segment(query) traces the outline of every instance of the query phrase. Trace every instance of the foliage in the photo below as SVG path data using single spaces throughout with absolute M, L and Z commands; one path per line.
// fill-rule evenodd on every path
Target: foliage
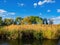
M 2 22 L 2 17 L 0 17 L 0 27 L 2 25 L 3 21 Z
M 26 17 L 22 20 L 22 24 L 42 24 L 43 21 L 41 20 L 43 19 L 37 16 L 28 16 L 30 17 Z
M 0 25 L 3 24 L 4 25 L 6 25 L 17 24 L 15 25 L 19 24 L 17 25 L 26 24 L 46 24 L 44 22 L 48 23 L 47 22 L 47 19 L 42 19 L 41 17 L 37 16 L 28 16 L 23 18 L 21 17 L 16 17 L 15 19 L 7 18 L 6 18 L 2 20 L 2 17 L 0 17 Z
M 43 39 L 43 35 L 42 31 L 38 31 L 40 32 L 36 31 L 32 34 L 34 34 L 34 38 L 38 40 L 41 39 Z
M 48 24 L 48 22 L 46 18 L 43 19 L 43 24 Z
M 22 38 L 25 34 L 25 38 L 24 36 L 25 39 L 27 35 L 28 37 L 26 38 L 30 38 L 31 37 L 38 40 L 41 39 L 58 39 L 60 37 L 59 33 L 60 35 L 60 25 L 43 25 L 39 24 L 36 24 L 32 25 L 16 25 L 4 26 L 0 27 L 0 36 L 5 37 L 9 39 L 19 39 L 17 38 L 22 39 Z M 12 27 L 13 27 L 13 28 L 12 29 Z M 23 35 L 23 33 L 24 33 L 24 34 Z
M 16 24 L 21 24 L 21 20 L 24 19 L 20 17 L 16 17 L 15 22 L 16 20 Z
M 4 24 L 6 25 L 10 25 L 14 23 L 13 20 L 14 19 L 6 19 L 8 18 L 4 19 Z
M 30 19 L 28 18 L 30 17 L 26 17 L 22 20 L 21 24 L 32 24 Z
M 1 38 L 7 38 L 7 39 L 22 39 L 23 36 L 24 38 L 31 38 L 31 37 L 37 39 L 38 41 L 39 39 L 44 39 L 45 37 L 46 39 L 58 39 L 60 37 L 59 33 L 60 34 L 60 25 L 55 25 L 55 24 L 52 24 L 52 21 L 49 22 L 53 25 L 46 25 L 46 24 L 48 24 L 48 22 L 47 19 L 43 19 L 41 17 L 38 17 L 38 16 L 28 16 L 29 17 L 21 18 L 21 17 L 17 17 L 14 21 L 13 19 L 6 18 L 4 20 L 2 20 L 2 17 L 0 17 L 0 25 L 2 25 L 3 24 L 4 26 L 0 26 L 0 36 Z M 14 24 L 16 24 L 15 26 Z M 27 24 L 27 25 L 26 25 Z M 44 24 L 45 24 L 45 25 Z M 7 26 L 8 25 L 8 26 Z

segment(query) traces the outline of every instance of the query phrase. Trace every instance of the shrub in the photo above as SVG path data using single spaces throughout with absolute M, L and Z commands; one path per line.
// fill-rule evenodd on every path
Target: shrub
M 39 31 L 40 32 L 36 31 L 32 34 L 34 34 L 34 38 L 38 40 L 41 39 L 43 39 L 43 34 L 41 30 Z
M 33 39 L 33 30 L 25 30 L 23 31 L 22 32 L 22 39 Z

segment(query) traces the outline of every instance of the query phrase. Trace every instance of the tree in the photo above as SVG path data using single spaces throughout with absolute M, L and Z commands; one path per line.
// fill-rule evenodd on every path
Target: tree
M 15 20 L 16 24 L 21 24 L 21 22 L 23 18 L 19 17 L 18 16 Z
M 4 21 L 5 26 L 6 25 L 10 25 L 14 23 L 14 20 L 12 19 L 5 18 Z
M 30 16 L 29 19 L 31 20 L 32 24 L 36 24 L 37 23 L 36 20 L 37 16 Z
M 39 17 L 40 18 L 36 18 L 37 25 L 38 24 L 43 24 L 43 19 Z
M 31 20 L 32 24 L 42 24 L 43 21 L 41 17 L 37 16 L 31 16 L 29 17 Z
M 21 24 L 32 24 L 30 18 L 29 17 L 25 17 L 22 21 Z
M 53 19 L 49 19 L 49 24 L 53 24 Z
M 0 27 L 2 25 L 3 21 L 2 22 L 2 17 L 0 17 Z
M 30 17 L 25 17 L 22 22 L 22 23 L 27 24 L 42 24 L 43 21 L 42 18 L 41 18 L 37 16 L 28 16 Z
M 48 24 L 48 22 L 46 18 L 43 19 L 43 24 Z

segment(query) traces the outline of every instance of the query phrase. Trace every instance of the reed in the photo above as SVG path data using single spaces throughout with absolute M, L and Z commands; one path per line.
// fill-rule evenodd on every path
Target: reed
M 33 37 L 35 39 L 39 40 L 39 39 L 58 39 L 60 37 L 60 25 L 43 25 L 43 24 L 30 24 L 30 25 L 10 25 L 10 26 L 3 26 L 3 27 L 0 27 L 0 36 L 1 38 L 7 38 L 7 39 L 18 39 L 19 38 L 22 39 L 23 36 L 25 39 L 26 37 L 29 38 L 30 37 L 32 38 Z M 23 33 L 25 33 L 23 34 Z M 24 35 L 25 34 L 25 35 Z M 27 34 L 28 34 L 28 35 Z M 32 35 L 32 36 L 31 36 Z M 25 37 L 24 36 L 25 36 Z

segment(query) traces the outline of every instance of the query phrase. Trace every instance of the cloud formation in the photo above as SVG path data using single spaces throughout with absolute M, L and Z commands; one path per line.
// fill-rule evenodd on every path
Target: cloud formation
M 57 9 L 57 12 L 60 13 L 60 9 Z
M 45 1 L 40 1 L 39 0 L 38 5 L 42 5 L 46 3 L 55 3 L 55 1 L 51 0 L 43 0 Z
M 56 17 L 50 19 L 53 19 L 54 24 L 60 24 L 60 16 Z
M 5 13 L 6 11 L 2 9 L 0 9 L 0 13 Z
M 47 12 L 51 12 L 51 10 L 47 10 Z
M 15 12 L 9 12 L 3 9 L 0 9 L 0 16 L 10 16 L 15 15 Z
M 38 4 L 36 3 L 35 3 L 33 4 L 35 8 Z
M 34 6 L 40 5 L 40 6 L 46 3 L 55 3 L 55 0 L 42 0 L 44 1 L 40 1 L 36 3 L 34 3 Z
M 42 14 L 40 11 L 39 15 L 41 16 Z
M 60 20 L 60 16 L 57 17 L 51 19 L 55 20 Z
M 24 5 L 24 3 L 17 3 L 19 7 L 20 6 L 23 7 Z

